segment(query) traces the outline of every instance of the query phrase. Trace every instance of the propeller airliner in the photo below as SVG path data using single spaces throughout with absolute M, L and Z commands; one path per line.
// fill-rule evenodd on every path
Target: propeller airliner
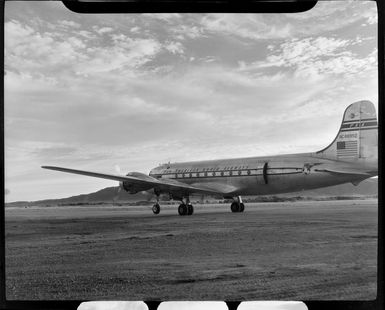
M 378 124 L 374 105 L 369 101 L 358 101 L 348 106 L 344 113 L 341 126 L 337 135 L 330 145 L 316 152 L 284 155 L 214 160 L 164 164 L 152 169 L 148 175 L 138 172 L 130 172 L 126 175 L 117 175 L 52 166 L 43 166 L 41 168 L 76 174 L 119 181 L 120 188 L 132 194 L 142 191 L 150 191 L 156 194 L 156 202 L 151 210 L 157 215 L 160 211 L 159 198 L 161 194 L 168 194 L 170 198 L 181 202 L 178 208 L 179 215 L 193 215 L 194 209 L 189 199 L 193 195 L 208 195 L 233 200 L 230 207 L 232 212 L 244 212 L 245 206 L 240 197 L 250 195 L 263 195 L 293 192 L 330 186 L 351 182 L 356 185 L 365 179 L 378 175 Z

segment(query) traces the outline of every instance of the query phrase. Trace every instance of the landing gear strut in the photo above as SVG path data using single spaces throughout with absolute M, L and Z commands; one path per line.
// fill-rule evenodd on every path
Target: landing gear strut
M 234 198 L 234 202 L 231 205 L 231 211 L 234 212 L 243 212 L 245 208 L 245 206 L 243 202 L 242 201 L 241 196 L 238 196 L 236 200 Z
M 194 211 L 193 205 L 190 202 L 188 198 L 186 200 L 186 204 L 185 204 L 182 199 L 182 203 L 179 205 L 178 210 L 179 215 L 183 216 L 186 215 L 192 215 Z

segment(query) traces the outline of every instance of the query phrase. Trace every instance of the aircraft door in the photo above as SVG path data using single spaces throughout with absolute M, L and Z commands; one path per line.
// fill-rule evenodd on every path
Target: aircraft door
M 263 166 L 262 173 L 265 184 L 268 184 L 268 164 L 266 161 Z

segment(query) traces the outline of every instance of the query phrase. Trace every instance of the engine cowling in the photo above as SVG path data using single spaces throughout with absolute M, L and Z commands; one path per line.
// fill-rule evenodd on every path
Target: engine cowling
M 134 182 L 126 181 L 122 181 L 124 182 L 119 182 L 120 187 L 124 190 L 131 194 L 135 194 L 139 192 L 148 190 L 154 187 L 152 186 L 154 185 L 143 183 L 145 184 L 139 184 Z M 145 174 L 138 172 L 131 172 L 126 175 L 128 176 L 132 176 L 136 178 L 148 181 L 153 181 L 153 178 Z

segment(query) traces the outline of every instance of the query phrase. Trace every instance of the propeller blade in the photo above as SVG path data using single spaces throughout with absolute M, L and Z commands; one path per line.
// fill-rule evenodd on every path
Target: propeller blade
M 122 173 L 119 165 L 117 164 L 115 164 L 114 167 L 115 167 L 115 171 L 120 175 L 123 175 L 123 173 Z
M 119 184 L 116 194 L 113 199 L 113 204 L 115 204 L 119 197 L 119 195 L 122 189 L 123 183 L 124 182 L 119 182 Z M 124 175 L 121 170 L 119 165 L 117 164 L 114 165 L 115 170 L 118 175 Z

